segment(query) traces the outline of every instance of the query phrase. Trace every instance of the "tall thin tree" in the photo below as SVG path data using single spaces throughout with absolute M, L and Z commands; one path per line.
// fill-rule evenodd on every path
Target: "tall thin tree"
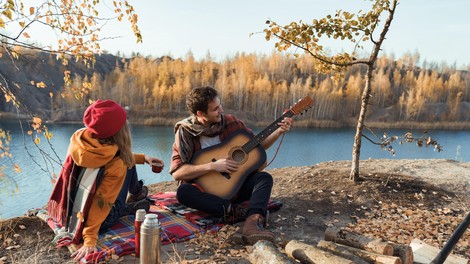
M 315 68 L 320 72 L 331 74 L 338 80 L 343 77 L 344 71 L 349 67 L 356 64 L 366 65 L 365 82 L 361 97 L 361 109 L 358 118 L 354 140 L 352 155 L 352 164 L 350 176 L 350 180 L 357 181 L 359 178 L 359 166 L 361 145 L 364 125 L 372 91 L 371 82 L 374 69 L 382 44 L 391 25 L 398 2 L 398 0 L 374 0 L 370 10 L 364 13 L 360 11 L 356 14 L 340 10 L 333 15 L 329 15 L 319 20 L 314 19 L 311 24 L 300 22 L 293 22 L 282 27 L 273 21 L 267 21 L 268 28 L 264 30 L 266 39 L 269 40 L 274 37 L 276 40 L 275 46 L 278 51 L 285 51 L 291 48 L 299 49 L 312 56 L 315 61 Z M 340 53 L 330 56 L 325 54 L 324 47 L 319 43 L 323 37 L 344 40 L 348 40 L 355 44 L 353 53 Z M 368 58 L 362 59 L 357 59 L 356 48 L 365 48 L 361 45 L 368 41 L 372 45 Z M 382 17 L 385 17 L 385 22 L 381 23 Z

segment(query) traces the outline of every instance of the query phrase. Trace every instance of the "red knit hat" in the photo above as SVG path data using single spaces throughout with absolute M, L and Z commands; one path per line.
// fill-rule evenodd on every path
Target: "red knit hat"
M 116 134 L 122 127 L 126 121 L 126 111 L 119 105 L 115 102 L 111 100 L 98 100 L 87 108 L 84 114 L 83 122 L 88 129 L 98 138 L 107 138 L 112 136 Z

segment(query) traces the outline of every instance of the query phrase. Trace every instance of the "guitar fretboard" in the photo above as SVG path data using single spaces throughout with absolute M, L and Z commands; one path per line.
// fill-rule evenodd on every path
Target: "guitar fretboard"
M 294 116 L 294 113 L 290 110 L 289 110 L 263 130 L 259 133 L 253 138 L 245 144 L 242 146 L 242 150 L 246 153 L 250 152 L 250 151 L 256 147 L 279 127 L 278 123 L 279 123 L 286 117 L 290 117 Z

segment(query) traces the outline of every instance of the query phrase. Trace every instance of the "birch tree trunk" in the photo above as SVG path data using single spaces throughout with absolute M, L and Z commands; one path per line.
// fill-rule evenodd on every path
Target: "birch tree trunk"
M 372 65 L 368 65 L 366 76 L 366 81 L 361 100 L 361 108 L 357 124 L 355 137 L 354 138 L 353 150 L 352 155 L 352 169 L 350 175 L 350 180 L 355 181 L 359 181 L 359 169 L 360 153 L 362 140 L 362 136 L 364 124 L 367 112 L 367 108 L 371 94 L 371 82 L 373 67 Z
M 394 0 L 391 4 L 388 11 L 389 15 L 384 25 L 384 27 L 379 37 L 378 41 L 374 41 L 374 46 L 371 55 L 367 64 L 367 71 L 365 79 L 366 83 L 363 91 L 362 96 L 361 108 L 357 124 L 356 132 L 354 140 L 352 155 L 352 166 L 350 176 L 350 180 L 357 181 L 359 180 L 359 169 L 360 153 L 362 134 L 368 106 L 371 93 L 371 84 L 372 74 L 381 46 L 390 27 L 398 1 Z

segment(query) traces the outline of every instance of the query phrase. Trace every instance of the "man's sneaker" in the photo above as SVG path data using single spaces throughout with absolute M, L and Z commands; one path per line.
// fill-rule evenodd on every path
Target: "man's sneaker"
M 148 187 L 144 185 L 142 185 L 142 188 L 140 192 L 136 194 L 129 194 L 127 198 L 126 203 L 131 203 L 139 201 L 145 199 L 148 195 Z
M 136 202 L 128 203 L 127 202 L 125 210 L 125 215 L 135 215 L 136 211 L 139 209 L 144 209 L 147 213 L 150 209 L 150 201 L 146 200 L 147 199 L 143 199 L 141 200 Z

